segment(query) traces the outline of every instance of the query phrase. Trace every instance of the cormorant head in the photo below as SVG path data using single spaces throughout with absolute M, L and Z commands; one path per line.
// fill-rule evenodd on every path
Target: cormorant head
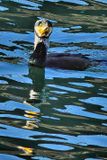
M 49 38 L 49 37 L 52 32 L 52 24 L 49 20 L 43 19 L 36 21 L 34 28 L 35 34 L 36 36 L 43 39 L 44 38 Z
M 43 19 L 36 21 L 34 28 L 35 39 L 34 40 L 34 51 L 30 58 L 29 63 L 33 65 L 39 66 L 43 67 L 41 66 L 44 66 L 46 57 L 47 50 L 49 46 L 49 40 L 48 42 L 49 37 L 52 32 L 52 24 L 49 20 Z

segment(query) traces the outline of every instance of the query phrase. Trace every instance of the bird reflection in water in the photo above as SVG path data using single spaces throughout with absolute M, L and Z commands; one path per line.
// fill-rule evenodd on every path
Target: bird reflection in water
M 30 66 L 29 67 L 29 77 L 32 81 L 32 87 L 30 88 L 29 95 L 28 99 L 27 99 L 23 102 L 28 105 L 37 106 L 38 106 L 45 101 L 45 94 L 44 96 L 45 90 L 45 69 L 43 68 L 38 68 Z M 25 127 L 24 125 L 23 128 L 30 129 L 39 128 L 39 123 L 37 120 L 35 124 L 35 119 L 37 119 L 40 114 L 40 113 L 32 111 L 30 111 L 26 110 L 24 116 L 32 120 L 27 120 L 26 123 Z
M 32 67 L 30 65 L 29 70 L 29 77 L 32 81 L 32 87 L 30 88 L 28 100 L 27 98 L 24 102 L 25 104 L 35 106 L 35 107 L 39 105 L 45 101 L 44 94 L 45 78 L 45 70 L 42 68 L 40 68 Z M 22 128 L 30 130 L 35 130 L 33 129 L 39 128 L 39 124 L 38 117 L 40 114 L 40 113 L 33 111 L 26 110 L 24 114 L 25 117 L 29 118 L 29 120 L 26 120 L 26 123 Z M 35 152 L 34 148 L 31 146 L 33 145 L 29 146 L 31 145 L 25 146 L 19 145 L 15 147 L 19 150 L 19 154 L 25 156 L 32 156 Z
M 4 154 L 8 154 L 12 155 L 15 154 L 13 155 L 26 156 L 33 156 L 31 155 L 35 154 L 35 150 L 31 144 L 31 142 L 29 146 L 29 144 L 24 146 L 22 143 L 23 142 L 19 140 L 19 142 L 18 143 L 17 139 L 10 139 L 8 142 L 7 139 L 2 138 L 1 141 L 1 145 L 6 147 L 4 151 L 4 149 L 2 149 L 2 153 Z
M 32 105 L 38 104 L 46 100 L 44 98 L 43 95 L 44 91 L 45 79 L 45 69 L 43 68 L 38 68 L 30 66 L 29 67 L 29 76 L 32 81 L 32 88 L 31 88 L 29 93 L 29 97 L 24 103 Z
M 33 148 L 27 147 L 19 146 L 17 147 L 21 153 L 20 155 L 29 156 L 31 156 L 33 154 L 34 150 Z

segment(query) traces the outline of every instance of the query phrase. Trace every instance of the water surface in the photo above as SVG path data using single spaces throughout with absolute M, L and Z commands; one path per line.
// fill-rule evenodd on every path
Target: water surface
M 23 160 L 27 159 L 50 160 L 69 160 L 73 159 L 78 160 L 102 160 L 107 158 L 107 78 L 107 4 L 106 0 L 61 0 L 46 0 L 48 1 L 40 0 L 0 0 L 0 123 L 0 160 Z M 43 17 L 52 21 L 54 27 L 53 32 L 50 38 L 50 46 L 49 53 L 59 53 L 88 54 L 89 59 L 101 61 L 84 71 L 72 71 L 46 68 L 46 69 L 35 68 L 28 65 L 28 60 L 33 50 L 33 44 L 34 38 L 33 31 L 33 27 L 36 20 Z M 34 101 L 30 101 L 33 96 Z

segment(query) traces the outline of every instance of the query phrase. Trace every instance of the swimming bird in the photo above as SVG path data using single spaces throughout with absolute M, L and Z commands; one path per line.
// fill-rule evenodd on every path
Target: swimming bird
M 40 19 L 42 20 L 37 20 L 34 26 L 34 50 L 29 60 L 29 64 L 38 67 L 48 67 L 64 69 L 71 70 L 84 70 L 89 67 L 90 63 L 89 59 L 83 55 L 81 54 L 73 54 L 65 53 L 51 54 L 47 54 L 47 53 L 49 46 L 49 38 L 52 32 L 53 26 L 52 28 L 52 24 L 49 20 L 45 19 Z

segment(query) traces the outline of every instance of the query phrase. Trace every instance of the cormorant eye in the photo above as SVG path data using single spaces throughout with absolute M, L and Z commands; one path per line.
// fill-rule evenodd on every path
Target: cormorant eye
M 42 25 L 42 24 L 41 20 L 38 25 L 38 26 Z
M 49 27 L 52 27 L 52 23 L 49 21 L 47 21 Z
M 42 23 L 41 19 L 40 21 L 39 19 L 36 23 L 36 26 L 40 26 Z

